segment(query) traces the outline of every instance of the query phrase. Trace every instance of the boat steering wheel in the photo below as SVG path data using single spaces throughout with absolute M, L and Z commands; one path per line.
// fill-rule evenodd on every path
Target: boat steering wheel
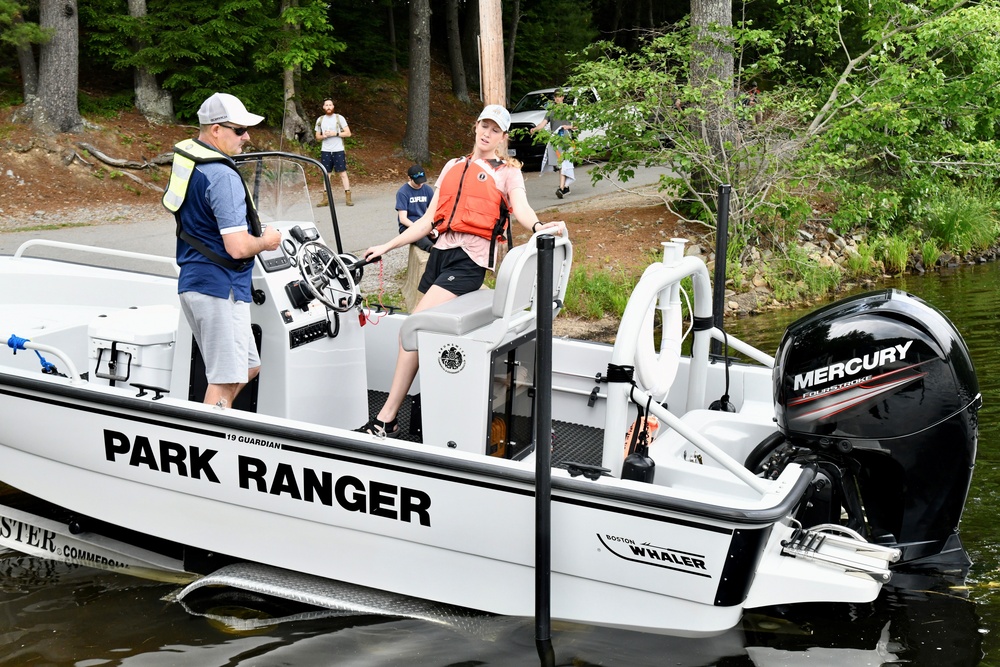
M 300 246 L 296 255 L 296 262 L 303 280 L 314 297 L 329 308 L 337 312 L 346 312 L 361 301 L 360 290 L 350 269 L 342 258 L 325 245 L 317 241 L 308 241 Z

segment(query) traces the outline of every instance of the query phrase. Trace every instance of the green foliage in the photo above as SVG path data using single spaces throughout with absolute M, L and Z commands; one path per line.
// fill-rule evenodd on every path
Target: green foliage
M 906 269 L 909 260 L 911 248 L 910 240 L 905 235 L 891 235 L 882 239 L 880 246 L 880 252 L 886 271 L 898 275 L 903 273 Z
M 388 39 L 388 13 L 393 12 L 397 43 L 395 56 L 400 67 L 408 67 L 408 46 L 405 38 L 410 32 L 408 28 L 408 5 L 387 0 L 367 0 L 354 2 L 339 1 L 332 4 L 329 13 L 334 37 L 347 48 L 337 60 L 337 73 L 381 76 L 388 74 L 393 57 L 392 46 Z M 328 95 L 333 91 L 325 91 L 320 95 Z
M 544 2 L 522 1 L 511 83 L 511 104 L 515 103 L 526 93 L 537 88 L 559 86 L 566 82 L 581 52 L 599 35 L 593 25 L 590 0 L 551 0 Z M 512 9 L 511 3 L 503 3 L 506 10 Z M 510 26 L 511 16 L 505 18 L 505 25 Z M 509 35 L 509 28 L 505 28 L 505 33 Z
M 584 110 L 593 127 L 605 127 L 614 140 L 578 148 L 585 157 L 596 157 L 610 146 L 610 161 L 596 173 L 598 178 L 614 173 L 626 181 L 638 166 L 662 165 L 672 172 L 659 183 L 673 210 L 683 217 L 709 227 L 714 226 L 718 183 L 732 184 L 730 261 L 750 248 L 768 244 L 779 248 L 792 239 L 801 221 L 812 216 L 810 203 L 818 193 L 832 193 L 835 206 L 831 224 L 838 233 L 859 228 L 874 237 L 890 235 L 888 244 L 872 244 L 847 260 L 846 271 L 862 276 L 885 265 L 892 271 L 904 271 L 909 252 L 921 244 L 908 229 L 918 224 L 955 248 L 984 248 L 997 241 L 997 197 L 964 195 L 945 204 L 936 200 L 956 183 L 1000 183 L 1000 155 L 995 132 L 1000 123 L 1000 42 L 1000 5 L 994 0 L 967 5 L 949 0 L 881 0 L 875 4 L 852 0 L 799 3 L 780 1 L 746 7 L 745 20 L 728 33 L 733 45 L 733 77 L 692 84 L 691 62 L 697 38 L 683 22 L 647 39 L 633 52 L 598 43 L 601 57 L 582 61 L 573 82 L 595 84 L 602 102 Z M 824 289 L 833 271 L 812 273 L 810 260 L 791 255 L 769 267 L 773 284 L 788 285 L 787 299 Z M 747 93 L 751 79 L 759 83 L 759 92 Z
M 122 91 L 108 95 L 91 95 L 81 89 L 78 93 L 78 104 L 81 115 L 89 117 L 114 118 L 122 111 L 131 110 L 134 106 L 134 92 L 130 90 Z
M 570 276 L 565 301 L 566 313 L 590 319 L 598 319 L 607 314 L 618 316 L 622 314 L 639 276 L 628 275 L 623 270 L 590 270 L 585 267 L 576 267 Z
M 877 187 L 865 182 L 860 182 L 845 178 L 840 183 L 841 187 L 837 195 L 837 208 L 831 221 L 832 228 L 839 233 L 858 228 L 866 229 L 876 234 L 890 233 L 898 222 L 898 218 L 903 205 L 903 198 L 901 193 L 883 184 Z
M 44 30 L 35 22 L 26 20 L 25 15 L 28 10 L 28 5 L 12 0 L 0 0 L 0 43 L 16 46 L 45 43 L 52 32 Z
M 840 284 L 841 270 L 836 266 L 824 267 L 811 260 L 801 248 L 793 246 L 783 255 L 777 255 L 764 266 L 764 276 L 773 290 L 774 297 L 780 302 L 793 302 L 828 294 Z
M 941 249 L 938 246 L 936 239 L 932 238 L 923 241 L 920 249 L 921 257 L 924 267 L 929 270 L 935 267 L 942 253 Z
M 862 242 L 856 246 L 856 252 L 848 252 L 845 266 L 848 276 L 855 278 L 859 278 L 875 274 L 882 274 L 882 265 L 876 258 L 876 245 Z
M 971 187 L 946 189 L 928 204 L 926 215 L 923 220 L 923 228 L 931 238 L 939 240 L 944 248 L 961 255 L 974 250 L 983 250 L 989 247 L 997 240 L 998 232 L 997 198 L 995 194 Z
M 194 121 L 201 101 L 214 92 L 223 91 L 237 95 L 252 109 L 276 124 L 283 112 L 281 70 L 297 66 L 306 72 L 317 64 L 331 65 L 333 55 L 343 50 L 345 44 L 333 38 L 327 18 L 327 5 L 317 0 L 302 0 L 299 6 L 288 8 L 282 15 L 279 0 L 224 0 L 219 3 L 205 3 L 192 0 L 148 0 L 148 16 L 140 19 L 130 17 L 122 0 L 89 0 L 80 10 L 89 28 L 86 48 L 94 60 L 118 69 L 144 67 L 160 78 L 162 86 L 174 94 L 178 118 Z

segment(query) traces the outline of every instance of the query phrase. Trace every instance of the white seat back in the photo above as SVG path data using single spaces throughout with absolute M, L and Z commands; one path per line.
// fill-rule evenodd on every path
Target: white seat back
M 400 341 L 405 350 L 415 350 L 418 346 L 418 333 L 423 332 L 449 334 L 455 336 L 469 336 L 478 340 L 499 344 L 508 332 L 520 333 L 533 324 L 538 306 L 536 302 L 538 250 L 533 240 L 511 250 L 501 263 L 494 290 L 481 290 L 463 295 L 440 305 L 409 316 L 400 329 Z M 553 260 L 553 300 L 554 316 L 561 309 L 568 282 L 572 259 L 572 245 L 568 238 L 558 237 L 556 242 Z

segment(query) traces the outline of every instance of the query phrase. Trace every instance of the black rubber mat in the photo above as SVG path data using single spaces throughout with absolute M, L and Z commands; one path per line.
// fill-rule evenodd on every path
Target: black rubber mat
M 553 446 L 552 466 L 559 466 L 566 462 L 571 462 L 598 467 L 601 463 L 604 433 L 603 429 L 554 420 L 552 440 Z M 420 433 L 411 432 L 412 397 L 408 396 L 403 402 L 397 417 L 401 432 L 399 439 L 414 442 L 421 442 Z M 369 410 L 370 418 L 374 418 L 385 402 L 388 396 L 386 392 L 369 390 Z

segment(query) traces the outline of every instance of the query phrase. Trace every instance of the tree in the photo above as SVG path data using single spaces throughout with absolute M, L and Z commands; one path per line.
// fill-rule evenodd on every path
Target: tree
M 332 31 L 327 21 L 327 6 L 318 0 L 282 0 L 278 20 L 280 31 L 275 42 L 275 48 L 269 55 L 258 60 L 258 68 L 264 71 L 280 68 L 282 72 L 283 88 L 283 116 L 282 131 L 285 138 L 306 141 L 312 136 L 311 127 L 306 121 L 297 90 L 296 80 L 302 70 L 310 71 L 318 61 L 329 67 L 333 63 L 332 54 L 344 50 L 344 44 L 332 38 Z
M 27 8 L 14 0 L 0 0 L 0 41 L 14 46 L 16 50 L 21 74 L 23 101 L 31 106 L 37 94 L 38 84 L 38 75 L 37 66 L 31 45 L 44 43 L 49 36 L 37 23 L 25 21 L 24 14 Z
M 33 124 L 40 129 L 59 132 L 74 132 L 82 130 L 82 119 L 79 113 L 77 96 L 78 90 L 78 49 L 79 27 L 76 0 L 40 0 L 40 26 L 43 31 L 50 31 L 51 37 L 47 42 L 41 45 L 38 72 L 38 95 L 31 112 Z
M 424 165 L 430 161 L 429 143 L 430 83 L 430 0 L 410 0 L 410 59 L 408 93 L 407 127 L 403 142 L 403 150 L 410 158 Z
M 154 123 L 169 122 L 173 121 L 173 103 L 170 94 L 162 89 L 157 81 L 156 77 L 146 66 L 135 66 L 133 73 L 136 109 L 149 121 Z M 146 0 L 128 0 L 129 16 L 138 22 L 144 21 L 147 14 Z M 135 41 L 132 47 L 137 51 L 147 46 L 143 41 Z
M 701 113 L 696 117 L 691 117 L 694 131 L 702 133 L 702 140 L 710 146 L 717 155 L 721 156 L 726 142 L 732 141 L 733 131 L 729 110 L 733 102 L 733 65 L 732 10 L 730 0 L 691 0 L 692 49 L 689 74 L 691 91 L 697 96 Z
M 465 69 L 469 89 L 474 92 L 476 97 L 481 97 L 481 87 L 480 83 L 481 73 L 479 46 L 480 29 L 479 8 L 479 0 L 465 0 L 464 28 L 461 33 L 464 61 L 469 66 Z
M 741 68 L 705 74 L 726 55 L 705 57 L 702 28 L 682 26 L 650 37 L 635 54 L 603 43 L 604 57 L 581 63 L 575 81 L 597 85 L 602 101 L 579 109 L 590 124 L 604 127 L 613 139 L 576 147 L 582 156 L 594 156 L 610 150 L 611 158 L 599 173 L 615 172 L 626 179 L 636 165 L 668 165 L 674 173 L 661 181 L 667 204 L 676 212 L 711 227 L 714 223 L 715 188 L 720 182 L 733 184 L 730 260 L 771 236 L 780 243 L 782 233 L 794 233 L 796 221 L 810 214 L 808 194 L 820 186 L 847 194 L 842 208 L 856 222 L 876 222 L 883 231 L 906 220 L 918 221 L 931 193 L 970 179 L 1000 178 L 1000 155 L 993 139 L 1000 114 L 1000 95 L 993 81 L 1000 70 L 1000 52 L 994 37 L 1000 30 L 1000 9 L 992 2 L 965 7 L 959 2 L 885 0 L 876 4 L 852 2 L 794 6 L 799 15 L 779 32 L 742 24 L 726 32 Z M 826 71 L 804 73 L 783 56 L 785 44 L 808 40 L 825 55 Z M 764 90 L 749 92 L 742 81 L 768 80 Z M 845 39 L 849 26 L 859 38 Z
M 446 0 L 446 19 L 448 51 L 452 82 L 452 91 L 457 99 L 465 103 L 470 103 L 468 86 L 462 52 L 461 32 L 459 26 L 458 0 Z
M 512 102 L 511 91 L 514 66 L 514 61 L 516 40 L 518 33 L 518 28 L 521 17 L 521 0 L 513 0 L 511 9 L 509 10 L 510 17 L 507 29 L 508 35 L 508 39 L 505 52 L 505 99 Z
M 551 0 L 543 2 L 523 0 L 522 16 L 518 23 L 517 36 L 517 47 L 512 63 L 509 94 L 511 102 L 515 102 L 525 93 L 537 88 L 562 85 L 566 82 L 585 49 L 589 47 L 598 34 L 593 26 L 589 0 Z M 510 11 L 511 7 L 508 3 L 504 11 Z

